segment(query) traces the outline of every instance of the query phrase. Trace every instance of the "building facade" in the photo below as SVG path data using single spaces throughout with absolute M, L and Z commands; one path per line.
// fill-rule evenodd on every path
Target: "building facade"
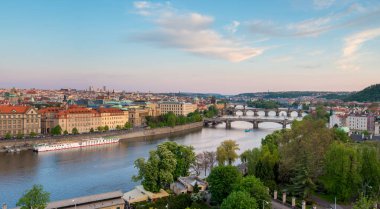
M 108 126 L 110 130 L 114 130 L 117 129 L 118 125 L 120 127 L 124 127 L 124 126 L 129 120 L 129 116 L 128 111 L 124 111 L 117 108 L 99 108 L 98 111 L 100 113 L 101 121 L 101 126 Z
M 176 115 L 181 115 L 186 116 L 190 113 L 195 111 L 197 109 L 197 105 L 196 104 L 180 102 L 165 101 L 167 102 L 162 102 L 158 103 L 161 114 L 165 114 L 171 112 L 172 112 Z
M 19 134 L 28 135 L 32 133 L 38 134 L 42 132 L 40 127 L 41 123 L 41 119 L 40 115 L 34 107 L 28 106 L 20 106 L 4 105 L 0 105 L 0 137 L 3 137 L 9 133 L 10 135 L 14 136 Z
M 371 115 L 358 115 L 352 114 L 347 117 L 347 125 L 351 131 L 355 132 L 355 131 L 359 132 L 363 131 L 367 131 L 371 133 L 375 132 L 375 117 Z

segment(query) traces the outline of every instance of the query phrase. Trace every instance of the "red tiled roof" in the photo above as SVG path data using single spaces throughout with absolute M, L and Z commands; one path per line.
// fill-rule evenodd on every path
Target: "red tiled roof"
M 28 106 L 18 106 L 4 105 L 0 105 L 0 114 L 20 114 L 25 113 L 32 107 Z

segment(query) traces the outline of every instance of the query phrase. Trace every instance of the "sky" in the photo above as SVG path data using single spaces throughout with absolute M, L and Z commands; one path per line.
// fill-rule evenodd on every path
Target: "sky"
M 380 81 L 380 0 L 270 0 L 266 1 L 256 0 L 129 1 L 121 0 L 0 0 L 0 88 L 14 87 L 51 89 L 70 88 L 84 89 L 90 86 L 99 87 L 105 86 L 109 89 L 146 92 L 201 92 L 231 94 L 250 92 L 269 91 L 313 90 L 318 91 L 356 91 Z

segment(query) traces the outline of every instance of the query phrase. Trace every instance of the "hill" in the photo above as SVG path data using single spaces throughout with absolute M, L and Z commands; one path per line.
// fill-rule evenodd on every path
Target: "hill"
M 342 100 L 346 101 L 350 101 L 365 102 L 380 102 L 380 84 L 376 84 L 366 88 L 361 91 L 348 95 L 347 97 Z

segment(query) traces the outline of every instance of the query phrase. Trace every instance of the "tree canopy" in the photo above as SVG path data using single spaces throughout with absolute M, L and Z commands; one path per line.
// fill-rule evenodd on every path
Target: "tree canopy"
M 227 165 L 232 165 L 232 164 L 239 156 L 236 152 L 238 149 L 239 151 L 239 145 L 233 140 L 226 140 L 221 143 L 221 144 L 217 149 L 217 155 L 216 157 L 219 164 L 220 165 L 224 165 L 226 161 L 229 164 Z
M 19 199 L 16 205 L 17 206 L 21 207 L 21 209 L 45 209 L 47 205 L 47 204 L 50 200 L 50 193 L 49 193 L 45 191 L 44 190 L 42 185 L 33 185 L 33 187 L 29 190 L 25 192 L 23 196 Z
M 238 192 L 233 192 L 225 199 L 221 205 L 221 209 L 257 209 L 258 207 L 257 203 L 255 198 L 252 198 L 249 194 L 249 193 L 241 191 L 236 191 Z

